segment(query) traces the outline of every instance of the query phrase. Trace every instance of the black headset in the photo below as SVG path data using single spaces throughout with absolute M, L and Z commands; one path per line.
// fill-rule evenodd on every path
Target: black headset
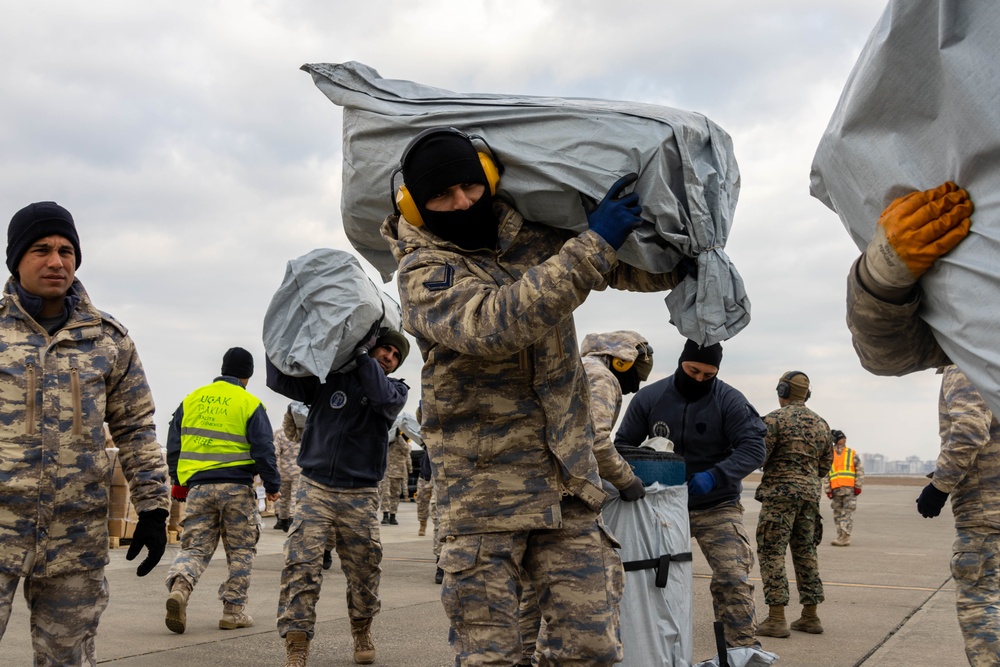
M 456 135 L 472 143 L 473 139 L 477 139 L 485 145 L 489 153 L 478 151 L 479 160 L 485 174 L 491 195 L 495 195 L 498 182 L 504 171 L 504 166 L 486 140 L 481 135 L 469 135 L 453 127 L 438 127 L 428 129 L 421 132 L 409 142 L 403 152 L 398 165 L 392 172 L 390 178 L 390 194 L 394 213 L 398 215 L 402 214 L 411 225 L 418 226 L 423 226 L 423 220 L 416 203 L 406 187 L 405 183 L 395 190 L 395 178 L 402 170 L 412 150 L 430 136 L 441 134 L 451 134 Z
M 806 378 L 807 382 L 809 381 L 808 375 L 800 371 L 789 371 L 782 376 L 776 388 L 777 394 L 779 398 L 786 399 L 790 397 L 792 388 L 789 382 L 792 378 L 798 375 L 801 375 Z M 807 392 L 805 398 L 807 401 L 811 396 L 811 390 L 807 388 Z

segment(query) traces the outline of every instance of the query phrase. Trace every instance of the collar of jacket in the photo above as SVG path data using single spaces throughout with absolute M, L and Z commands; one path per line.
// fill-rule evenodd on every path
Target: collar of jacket
M 68 329 L 78 329 L 91 325 L 99 325 L 102 318 L 101 313 L 93 306 L 83 285 L 75 277 L 70 289 L 69 316 L 63 327 L 51 336 L 54 338 Z M 34 319 L 28 313 L 19 300 L 15 279 L 12 275 L 5 284 L 0 303 L 0 312 L 22 320 L 30 320 L 40 327 Z M 84 337 L 81 333 L 80 338 Z
M 398 264 L 403 256 L 420 248 L 429 247 L 444 249 L 465 255 L 475 254 L 437 236 L 423 227 L 415 227 L 409 224 L 400 224 L 400 216 L 390 215 L 384 221 L 381 230 L 382 235 L 392 245 L 391 250 Z M 503 254 L 512 244 L 523 225 L 523 218 L 509 203 L 498 198 L 494 203 L 494 212 L 498 220 L 498 254 Z

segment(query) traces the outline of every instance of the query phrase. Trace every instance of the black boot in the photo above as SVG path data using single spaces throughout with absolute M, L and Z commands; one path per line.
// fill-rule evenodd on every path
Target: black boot
M 396 516 L 393 512 L 389 514 L 388 523 L 390 525 L 398 525 L 398 521 L 396 520 Z
M 328 550 L 324 550 L 322 568 L 325 570 L 329 570 L 332 566 L 332 552 Z
M 381 525 L 388 525 L 389 523 L 389 513 L 387 512 L 383 512 L 383 517 L 381 521 Z
M 285 525 L 286 520 L 281 518 L 277 518 L 274 528 L 276 530 L 282 530 L 287 531 L 287 527 Z

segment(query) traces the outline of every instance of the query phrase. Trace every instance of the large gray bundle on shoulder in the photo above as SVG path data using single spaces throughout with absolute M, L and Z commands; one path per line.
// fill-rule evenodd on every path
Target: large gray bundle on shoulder
M 926 190 L 949 180 L 968 190 L 975 207 L 969 236 L 936 263 L 921 279 L 924 300 L 920 316 L 930 325 L 940 346 L 974 383 L 994 413 L 1000 415 L 1000 346 L 995 345 L 1000 314 L 1000 161 L 1000 71 L 997 46 L 1000 41 L 1000 15 L 994 4 L 945 0 L 933 2 L 890 1 L 863 50 L 818 147 L 812 167 L 811 193 L 838 214 L 860 250 L 871 240 L 881 213 L 895 198 L 914 190 Z
M 285 275 L 266 312 L 263 329 L 263 344 L 268 358 L 284 374 L 297 377 L 311 376 L 325 378 L 329 373 L 353 369 L 353 352 L 377 327 L 401 331 L 401 313 L 399 305 L 374 284 L 352 253 L 331 249 L 317 249 L 288 262 Z
M 344 110 L 344 163 L 341 211 L 345 230 L 352 245 L 389 280 L 397 266 L 378 230 L 383 219 L 392 212 L 391 174 L 408 142 L 419 132 L 432 127 L 451 126 L 484 137 L 506 167 L 498 189 L 529 220 L 579 232 L 589 229 L 579 192 L 599 201 L 619 177 L 632 171 L 640 175 L 633 189 L 641 196 L 645 222 L 618 252 L 621 261 L 652 272 L 669 273 L 683 257 L 697 258 L 698 279 L 688 278 L 665 298 L 673 324 L 687 337 L 707 345 L 733 337 L 750 322 L 750 304 L 740 275 L 724 251 L 738 197 L 740 178 L 729 135 L 703 115 L 655 105 L 590 99 L 454 93 L 408 81 L 384 79 L 367 65 L 351 62 L 340 64 L 312 64 L 303 66 L 323 93 Z

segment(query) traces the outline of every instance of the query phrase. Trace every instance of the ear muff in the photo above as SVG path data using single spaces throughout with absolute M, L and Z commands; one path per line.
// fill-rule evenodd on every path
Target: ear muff
M 616 371 L 621 372 L 625 372 L 632 368 L 634 361 L 628 361 L 621 359 L 617 358 L 613 358 L 612 362 L 612 366 Z
M 792 388 L 788 381 L 797 375 L 803 375 L 808 381 L 808 376 L 804 373 L 800 371 L 791 371 L 782 376 L 776 388 L 776 391 L 779 398 L 786 399 L 790 397 Z M 807 389 L 805 400 L 808 400 L 811 396 L 811 389 Z
M 487 142 L 479 135 L 469 135 L 455 128 L 431 128 L 420 133 L 411 141 L 404 150 L 398 166 L 394 169 L 390 177 L 390 193 L 395 189 L 395 176 L 400 173 L 411 151 L 426 138 L 432 135 L 448 133 L 457 134 L 471 143 L 476 138 L 485 145 L 489 152 L 478 151 L 478 156 L 491 194 L 495 196 L 500 178 L 504 170 L 504 166 Z M 392 199 L 394 213 L 403 216 L 411 225 L 420 227 L 424 224 L 418 206 L 407 189 L 404 182 L 396 191 Z

